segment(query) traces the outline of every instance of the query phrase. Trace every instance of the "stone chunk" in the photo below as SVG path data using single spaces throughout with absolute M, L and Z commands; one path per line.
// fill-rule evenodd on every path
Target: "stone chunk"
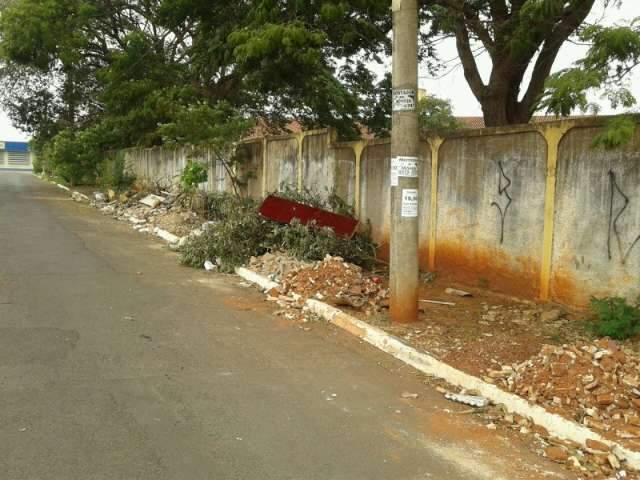
M 605 444 L 599 441 L 591 439 L 587 439 L 586 442 L 586 447 L 591 450 L 599 452 L 609 452 L 610 448 Z
M 546 457 L 553 461 L 563 463 L 567 461 L 569 457 L 568 453 L 565 449 L 555 446 L 545 448 L 544 452 Z
M 147 206 L 151 208 L 155 208 L 159 206 L 165 199 L 162 197 L 157 195 L 151 194 L 143 198 L 144 199 L 139 200 L 139 204 L 140 203 Z

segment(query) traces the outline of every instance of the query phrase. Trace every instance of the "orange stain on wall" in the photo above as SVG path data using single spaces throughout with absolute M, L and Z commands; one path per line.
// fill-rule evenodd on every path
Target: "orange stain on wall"
M 458 244 L 453 242 L 438 243 L 436 250 L 436 270 L 443 271 L 462 282 L 470 285 L 479 286 L 526 298 L 537 298 L 539 294 L 540 272 L 540 259 L 528 257 L 512 257 L 497 249 L 487 249 L 471 248 L 467 245 Z

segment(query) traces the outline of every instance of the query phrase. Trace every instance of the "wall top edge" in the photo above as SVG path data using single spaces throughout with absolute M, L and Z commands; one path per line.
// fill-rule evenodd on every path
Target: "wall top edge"
M 553 129 L 563 129 L 568 130 L 572 128 L 602 127 L 609 120 L 617 116 L 598 116 L 592 117 L 562 119 L 540 123 L 515 125 L 477 129 L 466 129 L 441 138 L 448 139 L 490 136 L 526 133 L 542 133 L 546 130 Z M 271 141 L 294 140 L 307 137 L 329 134 L 333 137 L 334 131 L 329 128 L 324 128 L 297 133 L 277 135 L 269 135 L 249 138 L 241 141 L 240 144 L 248 144 L 261 143 L 265 140 Z M 390 138 L 377 138 L 373 139 L 363 139 L 352 141 L 331 141 L 332 146 L 339 148 L 348 148 L 360 144 L 367 146 L 384 145 L 391 143 Z M 152 147 L 130 147 L 121 149 L 122 152 L 133 151 L 176 150 L 183 148 L 189 148 L 189 146 L 177 146 L 173 147 L 159 146 Z M 423 136 L 420 141 L 429 142 L 429 137 Z M 636 116 L 639 124 L 640 116 Z

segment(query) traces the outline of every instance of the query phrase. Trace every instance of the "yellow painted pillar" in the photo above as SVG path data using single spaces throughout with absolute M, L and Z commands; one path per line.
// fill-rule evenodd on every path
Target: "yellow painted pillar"
M 435 261 L 437 234 L 437 204 L 438 180 L 439 150 L 445 139 L 435 137 L 428 140 L 431 148 L 431 191 L 430 200 L 429 251 L 428 266 L 430 271 L 435 271 Z
M 303 189 L 303 179 L 304 181 L 303 172 L 303 151 L 304 139 L 306 135 L 305 132 L 296 134 L 297 146 L 297 189 L 300 193 Z
M 361 159 L 363 151 L 366 147 L 366 143 L 363 141 L 359 141 L 353 145 L 353 149 L 355 157 L 355 190 L 354 192 L 355 206 L 354 210 L 357 217 L 360 218 L 361 210 Z
M 540 291 L 540 300 L 548 300 L 550 297 L 550 288 L 553 248 L 553 238 L 554 232 L 557 167 L 559 144 L 566 133 L 573 125 L 569 123 L 561 125 L 551 125 L 546 127 L 542 127 L 541 132 L 547 143 L 547 167 L 545 196 L 544 221 L 543 247 L 541 268 Z
M 262 170 L 263 168 L 262 176 L 262 197 L 266 199 L 267 193 L 267 186 L 268 164 L 267 166 L 268 160 L 268 137 L 264 136 L 262 142 Z

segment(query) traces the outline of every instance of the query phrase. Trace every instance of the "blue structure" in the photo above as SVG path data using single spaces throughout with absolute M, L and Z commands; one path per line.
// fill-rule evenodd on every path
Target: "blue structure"
M 33 157 L 27 142 L 0 141 L 0 169 L 4 168 L 15 169 L 32 169 Z
M 0 147 L 4 143 L 4 150 L 8 152 L 18 152 L 27 153 L 29 150 L 29 144 L 26 142 L 17 142 L 5 141 L 5 142 L 0 141 Z

